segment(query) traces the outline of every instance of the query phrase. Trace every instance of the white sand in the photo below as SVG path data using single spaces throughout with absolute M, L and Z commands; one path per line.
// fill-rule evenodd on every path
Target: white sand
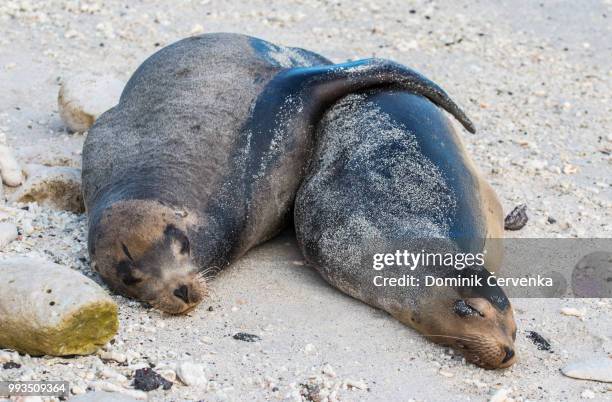
M 610 177 L 612 142 L 610 27 L 610 1 L 554 2 L 505 1 L 501 7 L 489 2 L 406 2 L 397 0 L 369 3 L 303 0 L 290 5 L 283 1 L 190 1 L 171 2 L 59 1 L 1 1 L 0 6 L 0 133 L 22 162 L 79 167 L 83 135 L 66 133 L 58 116 L 56 100 L 59 80 L 78 72 L 113 74 L 124 80 L 153 51 L 193 32 L 232 31 L 255 35 L 284 45 L 306 47 L 338 61 L 374 56 L 389 58 L 418 69 L 446 89 L 477 125 L 477 135 L 462 134 L 469 151 L 499 195 L 506 211 L 525 201 L 531 219 L 523 230 L 508 235 L 524 237 L 599 237 L 611 234 L 612 212 Z M 154 363 L 160 371 L 164 363 L 191 360 L 207 365 L 208 386 L 175 386 L 169 391 L 150 391 L 151 400 L 202 399 L 255 400 L 293 398 L 314 375 L 342 400 L 485 400 L 498 389 L 508 389 L 515 400 L 574 400 L 593 392 L 596 400 L 612 399 L 609 384 L 567 379 L 558 371 L 566 362 L 612 354 L 612 303 L 608 300 L 513 300 L 519 328 L 517 347 L 520 361 L 508 371 L 486 371 L 464 363 L 446 349 L 431 344 L 384 313 L 349 298 L 326 285 L 313 270 L 293 262 L 302 260 L 290 233 L 255 250 L 223 274 L 214 282 L 214 296 L 188 317 L 167 317 L 118 296 L 122 327 L 111 350 L 131 357 L 131 366 L 102 361 L 96 356 L 68 359 L 14 358 L 22 364 L 20 369 L 0 370 L 0 379 L 65 379 L 84 390 L 105 366 L 130 376 L 139 363 Z M 28 211 L 0 208 L 0 220 L 16 222 L 20 229 L 33 225 L 32 233 L 11 244 L 5 253 L 22 254 L 33 252 L 90 274 L 86 254 L 85 217 L 33 208 Z M 525 335 L 533 329 L 551 342 L 554 353 L 540 351 Z M 249 343 L 235 340 L 230 336 L 241 331 L 260 335 L 261 342 Z M 583 318 L 561 315 L 561 307 L 573 307 L 586 311 Z M 342 389 L 345 381 L 365 383 L 370 390 Z M 321 373 L 324 364 L 332 365 L 336 378 Z

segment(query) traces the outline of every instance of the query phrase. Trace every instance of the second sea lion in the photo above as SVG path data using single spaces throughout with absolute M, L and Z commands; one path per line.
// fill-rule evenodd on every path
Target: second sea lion
M 427 99 L 410 91 L 391 89 L 377 89 L 347 96 L 330 108 L 321 121 L 316 137 L 318 141 L 309 171 L 297 195 L 295 206 L 295 225 L 298 242 L 306 259 L 331 285 L 356 298 L 388 312 L 402 322 L 416 329 L 432 341 L 451 346 L 462 352 L 469 361 L 486 368 L 508 367 L 515 362 L 514 342 L 516 330 L 511 304 L 501 288 L 487 285 L 488 270 L 496 271 L 501 262 L 500 241 L 503 231 L 503 214 L 495 193 L 474 167 L 450 121 L 438 107 Z M 480 255 L 482 262 L 468 266 L 447 264 L 437 256 L 464 257 Z M 416 265 L 404 260 L 395 261 L 397 250 L 406 250 L 420 258 L 431 254 L 431 263 Z M 381 256 L 389 256 L 390 266 L 383 268 Z M 413 282 L 401 285 L 399 278 L 412 278 Z M 427 286 L 434 280 L 445 285 Z M 473 279 L 467 285 L 461 278 Z

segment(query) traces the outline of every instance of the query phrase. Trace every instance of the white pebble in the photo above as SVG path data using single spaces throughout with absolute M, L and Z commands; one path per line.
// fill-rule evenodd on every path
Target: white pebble
M 195 35 L 200 34 L 204 31 L 204 27 L 200 24 L 195 24 L 192 28 L 190 32 L 190 34 Z
M 123 363 L 127 361 L 127 357 L 125 354 L 117 352 L 100 351 L 98 355 L 103 360 L 109 360 L 114 361 L 118 363 Z
M 74 386 L 71 386 L 70 390 L 73 395 L 79 395 L 87 393 L 85 392 L 87 391 L 83 388 L 77 385 L 72 385 Z
M 595 394 L 592 390 L 588 389 L 585 389 L 581 394 L 581 398 L 584 399 L 593 399 L 595 398 Z
M 128 363 L 129 364 L 130 364 L 134 361 L 140 359 L 141 355 L 140 353 L 134 350 L 129 350 L 126 354 L 126 359 Z
M 23 181 L 23 175 L 21 167 L 19 163 L 15 157 L 12 150 L 8 146 L 4 145 L 0 145 L 0 174 L 4 183 L 8 186 L 15 187 L 21 185 Z
M 309 343 L 310 344 L 306 344 L 304 348 L 304 353 L 307 354 L 312 354 L 314 353 L 316 349 L 314 345 Z
M 509 402 L 510 400 L 509 396 L 510 392 L 510 390 L 502 388 L 501 388 L 494 393 L 490 399 L 489 402 Z
M 18 237 L 18 233 L 16 225 L 6 222 L 2 222 L 4 223 L 0 223 L 0 250 L 4 249 L 7 246 Z
M 180 362 L 177 367 L 176 373 L 178 377 L 184 384 L 189 386 L 194 385 L 203 385 L 207 382 L 205 369 L 204 365 L 192 362 Z
M 565 307 L 561 309 L 561 313 L 564 315 L 568 316 L 583 317 L 585 312 L 582 310 L 570 307 Z
M 32 220 L 30 219 L 24 219 L 22 222 L 22 230 L 23 234 L 27 235 L 31 235 L 35 230 L 32 224 Z
M 2 364 L 13 361 L 14 362 L 18 362 L 19 360 L 19 354 L 16 352 L 0 351 L 0 364 Z
M 177 378 L 177 375 L 175 371 L 171 369 L 162 369 L 164 370 L 159 370 L 158 373 L 167 380 L 171 382 L 175 382 Z
M 322 373 L 332 378 L 336 378 L 336 374 L 333 368 L 330 364 L 325 364 L 322 369 Z
M 101 371 L 98 374 L 101 378 L 113 380 L 117 381 L 121 383 L 125 383 L 127 382 L 127 378 L 123 375 L 115 371 L 108 367 L 103 367 Z

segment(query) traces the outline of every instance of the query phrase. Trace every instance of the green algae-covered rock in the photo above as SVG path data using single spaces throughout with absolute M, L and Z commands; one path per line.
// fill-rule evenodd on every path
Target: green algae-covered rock
M 91 354 L 106 343 L 114 336 L 118 329 L 117 306 L 107 293 L 96 283 L 78 272 L 39 258 L 24 257 L 0 258 L 0 348 L 8 348 L 32 355 L 51 355 L 58 356 Z

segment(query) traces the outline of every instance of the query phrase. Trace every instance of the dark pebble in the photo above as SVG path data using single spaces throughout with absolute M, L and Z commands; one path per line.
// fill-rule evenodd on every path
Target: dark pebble
M 21 367 L 21 364 L 10 361 L 3 364 L 2 368 L 5 370 L 13 369 L 17 369 Z
M 167 380 L 150 368 L 143 368 L 135 371 L 134 380 L 132 385 L 137 389 L 141 390 L 146 392 L 154 390 L 161 386 L 165 391 L 171 388 L 173 384 Z
M 259 336 L 252 334 L 240 332 L 233 335 L 233 338 L 237 340 L 248 342 L 255 342 L 261 340 Z
M 527 331 L 527 338 L 531 340 L 537 347 L 540 350 L 550 351 L 551 347 L 550 343 L 538 333 L 534 331 Z
M 511 211 L 506 217 L 504 221 L 504 228 L 507 230 L 513 230 L 513 231 L 522 229 L 525 226 L 529 219 L 526 213 L 527 208 L 526 204 L 520 204 Z
M 547 222 L 550 224 L 553 224 L 557 222 L 558 221 L 554 218 L 550 216 L 547 218 Z

